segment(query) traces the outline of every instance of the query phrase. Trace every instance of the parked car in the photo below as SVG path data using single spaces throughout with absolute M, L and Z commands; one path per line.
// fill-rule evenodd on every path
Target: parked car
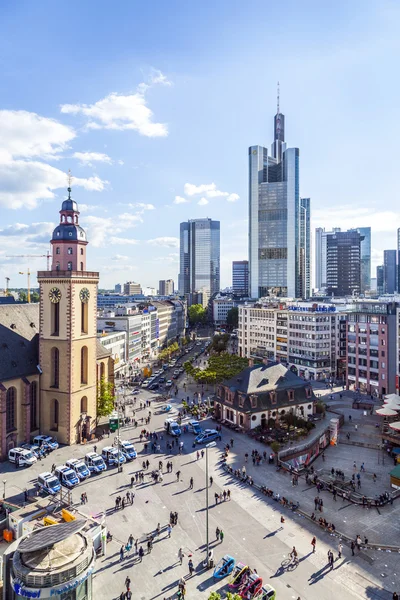
M 212 441 L 217 440 L 221 440 L 221 435 L 218 431 L 211 429 L 206 429 L 200 434 L 195 438 L 195 442 L 199 444 L 205 443 L 206 444 Z
M 37 485 L 40 491 L 43 491 L 50 495 L 54 495 L 59 492 L 61 488 L 61 484 L 56 476 L 49 472 L 43 472 L 38 476 L 37 481 Z
M 159 384 L 157 383 L 152 383 L 149 387 L 148 389 L 152 391 L 159 389 Z
M 165 385 L 166 389 L 167 388 L 173 387 L 171 386 L 173 385 L 171 380 L 168 380 Z
M 66 487 L 70 489 L 74 488 L 79 483 L 79 479 L 77 475 L 74 470 L 70 468 L 65 465 L 63 465 L 56 468 L 54 474 L 58 479 L 62 486 Z
M 174 419 L 166 419 L 164 425 L 164 429 L 171 435 L 175 437 L 179 437 L 181 434 L 181 430 L 178 424 Z
M 22 445 L 21 443 L 21 447 L 27 450 L 30 450 L 37 459 L 43 458 L 45 455 L 44 451 L 39 447 L 39 446 L 27 443 L 23 443 Z
M 19 466 L 31 466 L 38 460 L 34 455 L 31 450 L 28 450 L 20 447 L 16 447 L 9 450 L 8 454 L 8 458 L 11 463 L 18 463 Z
M 75 459 L 71 459 L 67 461 L 66 462 L 66 466 L 67 466 L 74 470 L 77 476 L 81 481 L 86 480 L 89 476 L 90 478 L 90 471 L 83 460 Z
M 106 463 L 108 465 L 112 467 L 118 465 L 118 463 L 122 464 L 126 462 L 126 459 L 121 451 L 119 452 L 115 447 L 107 446 L 102 449 L 102 457 Z
M 38 435 L 33 438 L 33 443 L 34 445 L 38 445 L 40 448 L 43 444 L 44 445 L 51 451 L 58 449 L 59 445 L 56 439 L 50 436 L 42 435 Z
M 198 421 L 194 420 L 190 420 L 188 424 L 189 433 L 190 432 L 191 432 L 197 435 L 200 435 L 202 432 L 203 431 Z
M 159 378 L 159 383 L 164 383 L 166 380 L 167 379 L 163 376 Z
M 122 452 L 126 459 L 126 460 L 130 461 L 136 458 L 137 457 L 137 453 L 133 444 L 127 440 L 124 440 L 120 442 L 121 453 Z
M 91 473 L 99 473 L 106 470 L 107 467 L 103 459 L 100 455 L 95 452 L 90 452 L 85 455 L 84 460 L 85 463 Z

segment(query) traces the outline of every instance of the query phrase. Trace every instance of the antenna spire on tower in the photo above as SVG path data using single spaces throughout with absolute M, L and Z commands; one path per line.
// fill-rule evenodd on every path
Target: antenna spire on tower
M 281 113 L 280 112 L 280 84 L 278 80 L 277 87 L 277 114 Z
M 69 168 L 67 177 L 68 183 L 68 188 L 67 188 L 69 196 L 68 195 L 68 199 L 72 199 L 70 198 L 71 192 L 72 174 L 70 169 Z

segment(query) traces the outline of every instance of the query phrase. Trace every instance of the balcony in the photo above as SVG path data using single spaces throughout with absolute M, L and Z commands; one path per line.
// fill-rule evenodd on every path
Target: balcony
M 59 278 L 66 278 L 70 279 L 75 278 L 82 278 L 99 279 L 99 272 L 79 271 L 65 270 L 67 271 L 56 270 L 51 271 L 40 271 L 36 274 L 38 279 L 43 279 L 48 278 L 46 279 Z

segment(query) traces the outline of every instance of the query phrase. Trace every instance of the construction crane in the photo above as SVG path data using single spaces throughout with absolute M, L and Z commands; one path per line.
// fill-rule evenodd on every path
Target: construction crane
M 19 272 L 19 274 L 25 275 L 25 274 L 27 275 L 27 302 L 30 303 L 30 278 L 31 272 L 30 274 L 30 269 L 28 268 L 26 273 L 25 273 L 26 272 Z
M 48 250 L 47 253 L 44 255 L 25 255 L 27 254 L 21 255 L 6 255 L 6 258 L 21 258 L 21 257 L 25 258 L 25 257 L 29 258 L 33 257 L 34 258 L 40 258 L 45 257 L 47 260 L 47 269 L 49 272 L 50 268 L 50 262 L 51 254 Z
M 5 277 L 6 284 L 5 293 L 6 297 L 10 296 L 9 295 L 9 285 L 10 279 L 9 277 Z

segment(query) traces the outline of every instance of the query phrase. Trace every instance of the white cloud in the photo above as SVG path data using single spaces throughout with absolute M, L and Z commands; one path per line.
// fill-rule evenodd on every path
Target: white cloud
M 147 203 L 129 203 L 124 206 L 128 206 L 128 207 L 133 209 L 137 208 L 142 209 L 140 212 L 142 215 L 142 211 L 151 210 L 155 210 L 155 206 L 153 204 Z
M 112 236 L 109 241 L 111 245 L 136 245 L 140 242 L 138 240 L 131 238 L 124 238 L 116 236 Z
M 173 247 L 178 247 L 179 245 L 179 239 L 174 237 L 160 237 L 152 239 L 151 239 L 147 241 L 147 243 L 154 246 Z
M 4 163 L 0 163 L 0 205 L 9 208 L 16 209 L 24 207 L 30 209 L 35 208 L 38 204 L 39 200 L 55 198 L 54 190 L 67 187 L 67 178 L 64 172 L 48 164 L 35 161 L 12 160 Z M 74 178 L 73 183 L 74 186 L 79 186 L 91 191 L 102 191 L 107 183 L 96 176 L 85 179 Z
M 102 153 L 94 152 L 75 152 L 72 157 L 79 160 L 82 164 L 86 165 L 91 166 L 93 162 L 101 162 L 109 164 L 113 163 L 112 159 L 106 154 Z
M 124 213 L 113 217 L 103 217 L 92 215 L 85 215 L 82 219 L 83 226 L 87 226 L 88 234 L 88 238 L 91 244 L 95 247 L 109 246 L 110 244 L 119 244 L 138 243 L 125 238 L 119 238 L 118 234 L 125 232 L 130 229 L 136 227 L 138 223 L 142 222 L 142 218 L 138 214 Z
M 175 196 L 173 203 L 178 205 L 181 204 L 188 203 L 191 201 L 181 196 Z
M 66 104 L 61 106 L 61 112 L 68 114 L 81 114 L 89 118 L 87 128 L 94 129 L 135 130 L 141 135 L 149 137 L 164 137 L 168 135 L 168 129 L 165 124 L 153 122 L 153 113 L 147 105 L 146 93 L 149 88 L 156 84 L 171 85 L 166 77 L 159 71 L 154 70 L 147 83 L 140 83 L 135 93 L 124 95 L 113 92 L 104 98 L 90 105 L 86 104 Z
M 53 119 L 43 117 L 35 113 L 25 111 L 7 110 L 0 110 L 0 162 L 4 162 L 13 158 L 26 158 L 54 156 L 67 148 L 69 143 L 76 135 L 74 130 L 70 127 L 64 125 Z
M 204 197 L 203 197 L 199 200 L 198 205 L 203 206 L 208 205 L 209 203 L 209 201 Z
M 124 261 L 129 260 L 129 256 L 117 254 L 111 258 L 111 260 L 116 261 Z
M 228 201 L 233 202 L 238 201 L 239 197 L 236 193 L 231 194 L 217 189 L 216 183 L 206 184 L 202 184 L 198 186 L 187 182 L 184 186 L 184 193 L 188 196 L 193 196 L 203 194 L 208 198 L 225 197 Z
M 388 210 L 384 211 L 380 211 L 374 208 L 365 207 L 361 208 L 357 208 L 351 205 L 343 205 L 341 206 L 329 207 L 325 209 L 315 209 L 312 214 L 313 227 L 326 227 L 329 223 L 329 228 L 334 227 L 340 227 L 344 230 L 360 227 L 373 227 L 373 233 L 384 232 L 389 232 L 393 233 L 400 225 L 400 213 Z
M 108 265 L 102 266 L 102 271 L 110 271 L 114 272 L 119 271 L 133 271 L 137 270 L 137 266 L 132 264 L 128 265 L 127 264 L 123 264 L 121 265 Z
M 168 255 L 160 256 L 153 260 L 155 261 L 152 262 L 156 262 L 156 263 L 161 261 L 164 262 L 173 263 L 177 263 L 179 259 L 179 254 L 177 253 L 169 253 Z

